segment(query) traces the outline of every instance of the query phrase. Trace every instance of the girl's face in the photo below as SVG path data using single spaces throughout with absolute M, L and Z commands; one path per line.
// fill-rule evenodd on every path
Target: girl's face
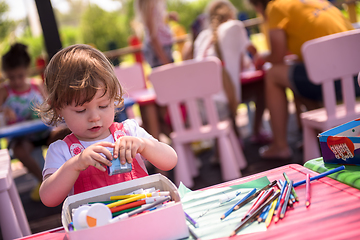
M 18 91 L 22 91 L 27 90 L 28 86 L 27 86 L 26 82 L 28 71 L 29 70 L 25 67 L 22 66 L 15 68 L 4 72 L 6 77 L 9 79 L 9 85 L 13 90 Z
M 109 98 L 108 92 L 103 96 L 104 90 L 98 90 L 92 101 L 85 103 L 80 106 L 75 106 L 74 101 L 72 104 L 65 107 L 60 110 L 60 116 L 63 117 L 68 127 L 75 135 L 79 140 L 86 141 L 94 141 L 103 139 L 109 136 L 110 133 L 109 128 L 113 122 L 114 118 L 114 100 Z

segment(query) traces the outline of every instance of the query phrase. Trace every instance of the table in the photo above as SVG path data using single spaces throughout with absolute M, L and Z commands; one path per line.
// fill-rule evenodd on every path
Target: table
M 45 130 L 51 128 L 43 123 L 41 119 L 33 119 L 35 120 L 30 120 L 12 124 L 11 125 L 7 125 L 0 128 L 0 138 L 11 137 L 16 137 L 25 135 Z M 136 102 L 131 98 L 125 98 L 124 101 L 124 107 L 125 109 L 133 105 Z M 121 117 L 124 121 L 126 118 L 126 114 L 125 116 L 121 116 Z M 126 113 L 123 110 L 124 114 Z
M 336 174 L 332 174 L 330 177 L 336 180 L 358 189 L 360 189 L 360 166 L 352 165 L 343 165 L 345 166 L 345 170 L 340 172 Z M 307 161 L 304 165 L 305 167 L 310 169 L 316 172 L 321 173 L 335 168 L 340 166 L 342 165 L 324 163 L 323 158 L 321 157 L 319 158 L 314 159 Z
M 236 239 L 297 239 L 301 238 L 316 239 L 360 239 L 360 228 L 358 227 L 360 220 L 360 192 L 359 190 L 327 177 L 311 182 L 312 201 L 309 208 L 305 208 L 305 184 L 295 188 L 301 202 L 294 204 L 294 209 L 287 211 L 285 218 L 281 220 L 276 224 L 272 223 L 266 232 L 261 232 L 232 237 L 231 240 Z M 282 173 L 286 172 L 289 178 L 295 182 L 305 179 L 307 173 L 314 177 L 317 173 L 300 165 L 295 164 L 291 164 L 246 177 L 209 187 L 210 188 L 224 187 L 233 185 L 240 184 L 266 176 L 270 181 L 283 179 Z M 63 228 L 59 228 L 28 236 L 21 239 L 63 239 L 66 235 Z
M 0 138 L 11 137 L 16 137 L 25 135 L 45 130 L 49 128 L 50 127 L 46 125 L 40 120 L 42 119 L 35 119 L 33 120 L 25 121 L 4 126 L 0 128 Z

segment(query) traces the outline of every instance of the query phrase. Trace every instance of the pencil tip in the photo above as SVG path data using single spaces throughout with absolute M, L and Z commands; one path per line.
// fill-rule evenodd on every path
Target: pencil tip
M 220 219 L 223 220 L 225 217 L 225 215 L 222 215 Z
M 309 200 L 308 202 L 307 200 L 305 204 L 306 206 L 307 208 L 310 204 Z
M 232 237 L 237 234 L 236 233 L 234 230 L 230 235 L 230 237 Z

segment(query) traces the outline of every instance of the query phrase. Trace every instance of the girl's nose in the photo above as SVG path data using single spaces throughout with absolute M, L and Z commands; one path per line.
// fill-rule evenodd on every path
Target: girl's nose
M 91 111 L 89 117 L 89 121 L 91 122 L 95 122 L 100 120 L 100 114 L 96 111 Z

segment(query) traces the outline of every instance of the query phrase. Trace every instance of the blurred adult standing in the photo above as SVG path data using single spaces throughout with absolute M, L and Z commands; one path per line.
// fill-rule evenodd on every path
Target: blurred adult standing
M 306 70 L 302 61 L 301 51 L 301 47 L 306 41 L 328 35 L 353 29 L 352 25 L 342 14 L 340 10 L 327 1 L 319 0 L 250 0 L 256 11 L 262 15 L 269 29 L 269 39 L 271 52 L 257 59 L 256 65 L 260 66 L 265 62 L 270 62 L 273 66 L 266 72 L 266 79 L 265 90 L 267 106 L 270 112 L 273 137 L 273 143 L 260 149 L 260 155 L 264 158 L 281 158 L 283 159 L 291 157 L 292 152 L 287 141 L 287 122 L 288 118 L 287 101 L 285 89 L 290 88 L 301 102 L 306 106 L 308 110 L 313 109 L 316 105 L 315 103 L 322 100 L 321 86 L 312 84 L 307 77 Z M 286 64 L 284 58 L 289 53 L 296 54 L 297 60 L 291 64 Z
M 169 19 L 177 21 L 177 14 L 174 12 L 167 12 L 166 4 L 166 0 L 135 0 L 134 5 L 137 16 L 142 23 L 144 27 L 145 33 L 143 45 L 143 52 L 146 60 L 152 68 L 165 64 L 173 62 L 172 53 L 172 42 L 173 42 L 171 29 L 167 23 Z

